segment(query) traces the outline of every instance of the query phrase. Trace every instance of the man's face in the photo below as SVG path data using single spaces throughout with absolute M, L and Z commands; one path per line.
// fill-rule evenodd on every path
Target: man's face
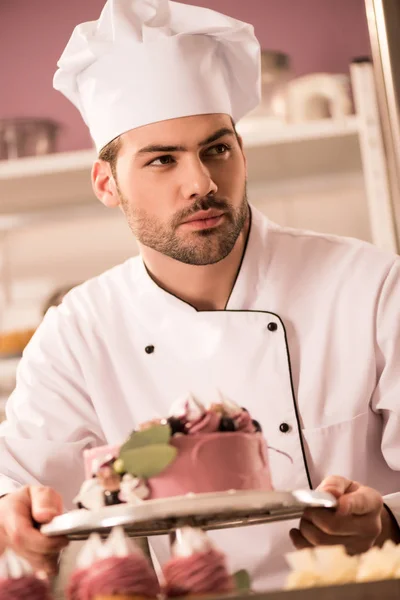
M 153 124 L 130 131 L 122 136 L 122 146 L 118 155 L 116 169 L 119 200 L 130 227 L 139 243 L 181 262 L 194 265 L 205 265 L 218 262 L 230 253 L 247 219 L 248 207 L 246 196 L 246 174 L 245 161 L 240 143 L 235 133 L 229 116 L 220 114 L 180 118 Z

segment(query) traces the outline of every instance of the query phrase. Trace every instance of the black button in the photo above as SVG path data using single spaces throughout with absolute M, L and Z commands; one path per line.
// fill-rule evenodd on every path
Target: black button
M 155 345 L 150 345 L 145 347 L 145 351 L 148 355 L 149 354 L 153 353 L 155 349 L 154 346 Z
M 286 423 L 284 422 L 280 424 L 279 428 L 282 433 L 288 433 L 290 431 L 290 427 L 288 423 Z
M 270 322 L 267 327 L 269 331 L 273 332 L 277 330 L 278 329 L 278 325 L 274 322 Z

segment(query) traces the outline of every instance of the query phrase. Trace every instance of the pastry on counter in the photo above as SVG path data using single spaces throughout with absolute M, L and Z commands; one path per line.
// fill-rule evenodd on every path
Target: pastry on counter
M 23 329 L 0 333 L 0 359 L 2 358 L 17 357 L 22 355 L 23 351 L 35 332 L 37 328 L 27 328 Z M 42 314 L 44 316 L 49 308 L 53 306 L 58 306 L 62 301 L 64 297 L 75 285 L 68 285 L 56 289 L 45 302 L 43 307 Z
M 304 588 L 335 585 L 400 578 L 400 545 L 396 545 L 389 539 L 381 548 L 375 547 L 360 555 L 350 557 L 343 546 L 319 546 L 290 553 L 286 556 L 288 562 L 292 569 L 286 584 L 286 589 L 290 590 Z
M 0 334 L 0 358 L 6 358 L 11 357 L 20 356 L 36 330 L 33 328 L 28 329 L 17 331 L 12 331 Z

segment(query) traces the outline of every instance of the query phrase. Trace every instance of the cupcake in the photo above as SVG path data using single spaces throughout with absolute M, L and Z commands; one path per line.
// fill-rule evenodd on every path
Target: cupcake
M 47 581 L 40 579 L 35 576 L 32 568 L 25 560 L 17 555 L 11 549 L 6 549 L 0 559 L 0 600 L 51 600 L 50 590 Z
M 68 600 L 80 600 L 81 596 L 80 593 L 83 580 L 88 573 L 90 568 L 99 558 L 99 553 L 103 552 L 103 544 L 99 534 L 92 534 L 77 556 L 76 568 L 71 577 L 66 592 L 66 596 Z
M 98 536 L 91 536 L 79 555 L 77 559 L 77 569 L 71 579 L 67 592 L 67 600 L 109 600 L 113 599 L 126 600 L 148 600 L 158 597 L 160 590 L 157 578 L 148 560 L 134 542 L 126 538 L 121 528 L 114 528 L 107 541 L 103 543 Z
M 173 556 L 164 566 L 163 571 L 165 583 L 164 588 L 165 595 L 169 598 L 187 595 L 212 595 L 232 592 L 235 588 L 233 579 L 228 572 L 224 555 L 215 549 L 208 537 L 202 530 L 185 527 L 176 531 L 176 539 L 173 545 L 172 552 Z

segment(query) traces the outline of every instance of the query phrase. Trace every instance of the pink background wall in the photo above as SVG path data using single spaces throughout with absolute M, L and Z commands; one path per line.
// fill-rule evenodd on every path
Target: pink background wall
M 56 63 L 75 25 L 82 21 L 96 19 L 105 0 L 0 0 L 0 118 L 16 116 L 40 116 L 52 118 L 64 124 L 59 145 L 59 150 L 72 150 L 91 147 L 91 141 L 77 111 L 63 96 L 52 89 L 52 77 L 56 67 Z M 221 11 L 254 24 L 256 32 L 264 48 L 279 49 L 288 53 L 292 58 L 293 69 L 297 75 L 315 71 L 345 72 L 352 57 L 370 54 L 364 4 L 364 0 L 184 0 L 189 4 L 194 3 Z

